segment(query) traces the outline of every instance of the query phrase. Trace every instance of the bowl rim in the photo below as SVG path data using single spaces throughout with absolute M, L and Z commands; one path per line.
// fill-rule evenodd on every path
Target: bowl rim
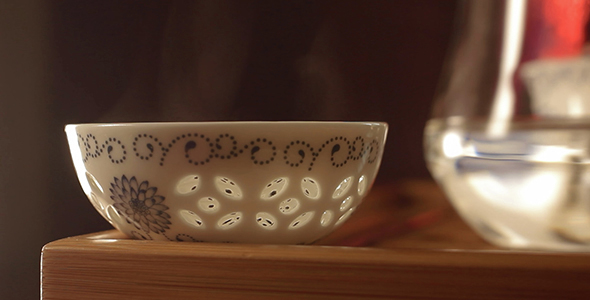
M 150 127 L 161 126 L 172 127 L 179 126 L 217 126 L 221 125 L 226 126 L 230 125 L 233 126 L 256 125 L 302 125 L 306 126 L 313 125 L 360 126 L 380 126 L 389 127 L 388 122 L 372 121 L 199 121 L 197 122 L 132 122 L 110 123 L 76 123 L 66 124 L 64 128 L 75 127 L 137 127 L 146 126 Z

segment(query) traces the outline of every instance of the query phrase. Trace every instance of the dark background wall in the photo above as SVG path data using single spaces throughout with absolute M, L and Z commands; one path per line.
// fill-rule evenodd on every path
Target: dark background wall
M 422 157 L 422 134 L 451 32 L 456 1 L 425 0 L 323 1 L 229 1 L 73 1 L 10 0 L 0 2 L 0 299 L 38 299 L 40 248 L 49 241 L 68 236 L 109 229 L 82 194 L 69 159 L 63 127 L 67 123 L 92 122 L 245 120 L 352 120 L 387 121 L 391 127 L 378 185 L 402 178 L 428 176 Z

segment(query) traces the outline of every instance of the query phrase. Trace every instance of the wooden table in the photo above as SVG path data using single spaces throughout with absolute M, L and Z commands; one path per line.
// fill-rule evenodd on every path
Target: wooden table
M 353 217 L 333 234 L 310 246 L 293 246 L 164 242 L 128 240 L 116 231 L 110 231 L 63 239 L 47 244 L 42 252 L 42 299 L 348 299 L 590 299 L 590 254 L 507 251 L 489 245 L 473 233 L 456 215 L 438 188 L 431 181 L 408 181 L 376 187 Z

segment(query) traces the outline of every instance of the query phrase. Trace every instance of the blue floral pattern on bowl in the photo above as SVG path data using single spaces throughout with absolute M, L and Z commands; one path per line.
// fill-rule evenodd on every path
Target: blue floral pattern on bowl
M 150 187 L 148 181 L 142 181 L 140 184 L 134 175 L 129 180 L 124 174 L 120 179 L 115 177 L 110 189 L 111 195 L 111 199 L 115 201 L 114 206 L 121 215 L 131 224 L 135 225 L 137 229 L 141 229 L 146 233 L 154 232 L 155 233 L 164 233 L 166 229 L 169 229 L 170 221 L 171 216 L 166 212 L 169 208 L 164 203 L 165 197 L 157 194 L 157 187 Z

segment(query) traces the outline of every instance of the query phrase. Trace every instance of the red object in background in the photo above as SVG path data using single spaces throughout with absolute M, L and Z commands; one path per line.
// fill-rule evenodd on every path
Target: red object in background
M 590 9 L 590 0 L 535 0 L 529 2 L 527 21 L 527 35 L 525 38 L 525 43 L 523 59 L 525 61 L 538 59 L 557 58 L 576 56 L 581 54 L 586 40 L 586 24 L 588 20 Z
M 552 38 L 545 40 L 547 44 L 541 47 L 540 57 L 560 57 L 577 55 L 581 54 L 583 45 L 585 41 L 585 25 L 588 19 L 588 9 L 590 2 L 587 0 L 572 0 L 568 1 L 558 0 L 543 0 L 543 12 L 546 22 L 544 29 L 553 32 Z

